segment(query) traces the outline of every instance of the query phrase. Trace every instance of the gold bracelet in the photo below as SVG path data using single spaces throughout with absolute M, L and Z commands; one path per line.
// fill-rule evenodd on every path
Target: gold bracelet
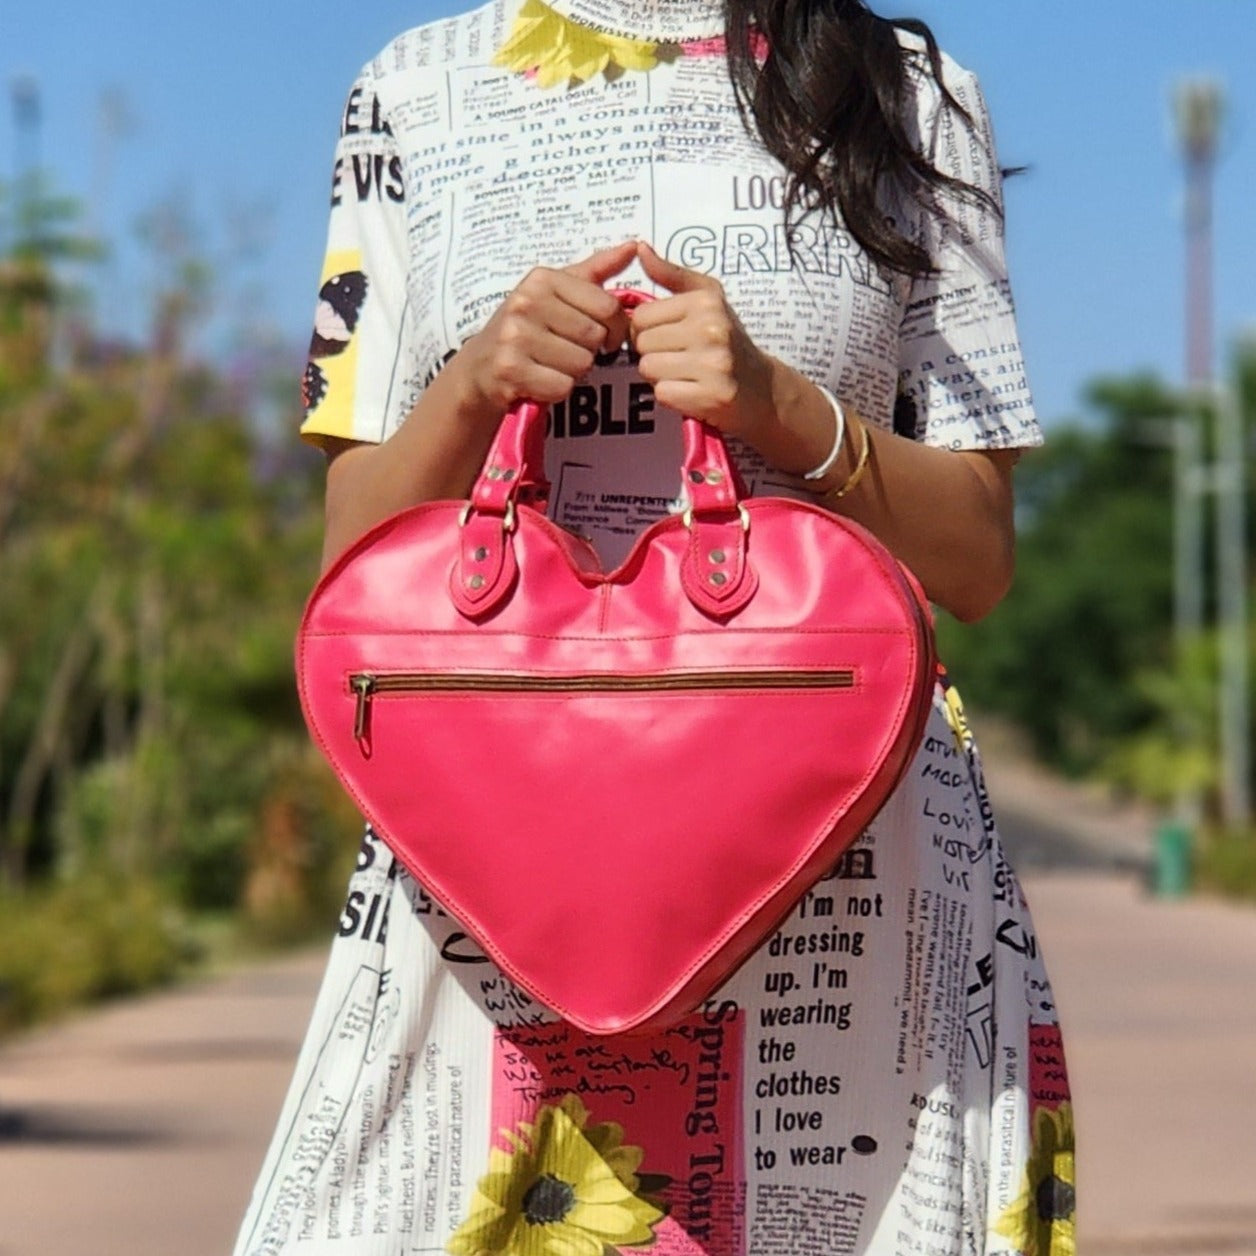
M 870 461 L 871 444 L 868 424 L 861 421 L 859 426 L 861 430 L 861 444 L 855 466 L 846 480 L 840 485 L 827 491 L 820 496 L 823 501 L 835 502 L 841 499 L 856 487 L 866 472 Z

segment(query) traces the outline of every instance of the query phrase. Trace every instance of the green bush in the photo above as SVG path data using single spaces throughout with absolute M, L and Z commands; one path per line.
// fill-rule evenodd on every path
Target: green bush
M 167 896 L 151 881 L 90 874 L 71 883 L 0 898 L 0 1029 L 11 1029 L 55 1016 L 76 1005 L 140 991 L 172 980 L 196 956 L 181 917 Z
M 1256 834 L 1249 832 L 1218 831 L 1202 834 L 1196 844 L 1193 860 L 1194 879 L 1198 888 L 1241 899 L 1256 900 Z

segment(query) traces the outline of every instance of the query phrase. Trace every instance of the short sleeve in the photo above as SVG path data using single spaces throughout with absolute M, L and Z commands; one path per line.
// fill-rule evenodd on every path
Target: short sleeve
M 414 375 L 407 303 L 407 253 L 404 169 L 388 115 L 368 67 L 354 84 L 346 103 L 334 162 L 327 246 L 321 273 L 308 361 L 301 386 L 305 416 L 300 430 L 303 438 L 320 446 L 330 437 L 380 443 L 405 416 L 396 412 L 406 404 L 404 381 Z
M 900 330 L 899 404 L 914 416 L 915 436 L 927 444 L 957 449 L 1019 448 L 1043 442 L 1026 376 L 1005 259 L 1002 207 L 1002 181 L 987 109 L 976 77 L 944 58 L 946 87 L 969 115 L 970 122 L 945 102 L 932 75 L 920 70 L 918 127 L 924 153 L 941 172 L 986 191 L 992 203 L 980 203 L 946 190 L 936 195 L 936 209 L 923 215 L 918 234 L 939 273 L 913 280 Z

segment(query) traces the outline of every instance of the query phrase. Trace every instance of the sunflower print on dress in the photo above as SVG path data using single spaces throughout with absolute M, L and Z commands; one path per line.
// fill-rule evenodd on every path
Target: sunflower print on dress
M 588 1111 L 578 1097 L 569 1093 L 556 1105 L 543 1105 L 533 1120 L 501 1134 L 512 1149 L 491 1148 L 489 1172 L 479 1181 L 467 1218 L 446 1244 L 450 1256 L 612 1256 L 621 1250 L 647 1248 L 655 1242 L 655 1228 L 665 1215 L 663 1205 L 646 1192 L 646 1181 L 637 1175 L 644 1150 L 623 1143 L 623 1128 L 612 1121 L 588 1126 Z
M 1076 1256 L 1075 1221 L 1076 1200 L 1075 1143 L 1072 1104 L 1064 1101 L 1055 1109 L 1040 1107 L 1034 1112 L 1032 1145 L 1020 1194 L 1002 1211 L 992 1229 L 1011 1243 L 1015 1251 L 1025 1256 Z
M 651 70 L 658 62 L 660 45 L 655 42 L 625 38 L 597 31 L 568 19 L 538 0 L 525 0 L 509 36 L 495 55 L 495 63 L 514 71 L 531 75 L 537 86 L 547 88 L 560 83 L 580 83 L 603 71 L 611 75 L 620 70 Z

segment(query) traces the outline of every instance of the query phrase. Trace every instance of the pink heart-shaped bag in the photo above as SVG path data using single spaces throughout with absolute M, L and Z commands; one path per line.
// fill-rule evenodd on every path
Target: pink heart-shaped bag
M 683 474 L 691 509 L 650 526 L 615 572 L 603 573 L 592 551 L 529 504 L 543 496 L 544 407 L 525 402 L 506 416 L 469 500 L 428 502 L 397 514 L 362 537 L 323 575 L 308 603 L 296 646 L 300 697 L 311 734 L 372 826 L 414 876 L 516 983 L 580 1029 L 603 1034 L 656 1028 L 689 1012 L 739 966 L 868 824 L 901 778 L 923 734 L 935 672 L 930 611 L 915 581 L 870 533 L 816 506 L 782 498 L 739 499 L 739 483 L 718 432 L 686 418 Z

